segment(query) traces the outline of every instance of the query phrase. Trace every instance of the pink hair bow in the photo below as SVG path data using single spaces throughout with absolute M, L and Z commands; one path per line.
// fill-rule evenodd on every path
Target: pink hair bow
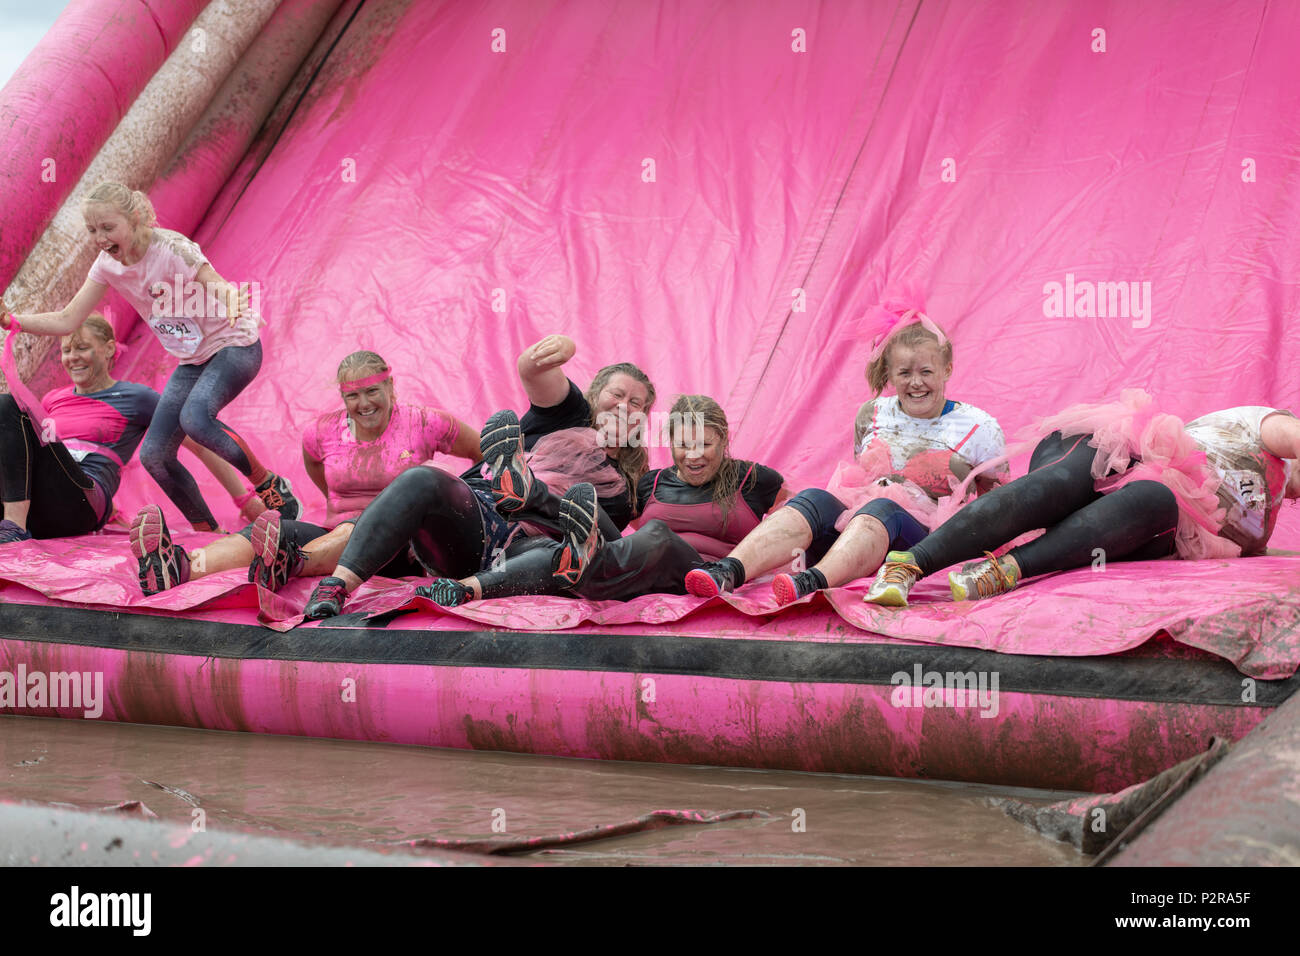
M 870 336 L 871 346 L 870 361 L 874 361 L 884 352 L 889 340 L 895 332 L 916 321 L 937 338 L 941 347 L 947 342 L 946 337 L 936 324 L 924 313 L 924 303 L 919 296 L 909 296 L 910 301 L 885 301 L 868 311 L 863 320 L 866 334 Z

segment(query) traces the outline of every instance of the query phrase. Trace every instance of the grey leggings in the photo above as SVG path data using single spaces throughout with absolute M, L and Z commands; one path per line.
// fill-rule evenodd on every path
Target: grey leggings
M 186 435 L 215 453 L 257 484 L 265 479 L 266 471 L 240 436 L 217 419 L 218 412 L 233 400 L 256 376 L 262 362 L 262 346 L 259 342 L 247 346 L 227 346 L 200 365 L 180 365 L 168 380 L 140 448 L 140 458 L 144 467 L 192 525 L 216 527 L 216 523 L 192 475 L 178 460 L 177 453 Z

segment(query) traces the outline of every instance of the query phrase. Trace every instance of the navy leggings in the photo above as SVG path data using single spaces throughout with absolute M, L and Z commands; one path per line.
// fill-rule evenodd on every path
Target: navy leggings
M 1010 551 L 1026 577 L 1080 567 L 1092 563 L 1099 551 L 1105 561 L 1157 559 L 1173 553 L 1179 509 L 1173 493 L 1157 481 L 1135 481 L 1105 496 L 1095 490 L 1091 469 L 1096 450 L 1087 444 L 1090 435 L 1063 437 L 1056 431 L 1036 446 L 1028 474 L 979 497 L 910 549 L 924 575 L 959 562 L 977 558 L 1024 533 L 1041 528 L 1048 529 L 1044 535 Z
M 140 458 L 144 467 L 192 525 L 216 527 L 216 523 L 192 475 L 178 460 L 177 453 L 186 435 L 215 453 L 257 484 L 265 480 L 266 471 L 240 436 L 217 420 L 217 413 L 233 400 L 256 376 L 262 361 L 261 342 L 246 346 L 227 346 L 201 365 L 180 365 L 169 378 L 140 447 Z
M 339 563 L 365 581 L 411 549 L 429 574 L 460 579 L 487 566 L 508 541 L 511 527 L 496 511 L 490 498 L 471 489 L 462 479 L 431 466 L 418 466 L 401 473 L 359 516 Z
M 838 498 L 823 489 L 805 489 L 785 504 L 795 509 L 807 520 L 813 532 L 813 540 L 806 553 L 806 561 L 809 568 L 822 560 L 840 535 L 834 524 L 847 508 Z M 884 527 L 889 538 L 889 550 L 907 550 L 927 535 L 927 528 L 893 500 L 883 499 L 868 500 L 854 515 L 867 515 L 877 519 Z
M 27 529 L 37 539 L 73 536 L 90 533 L 100 528 L 109 508 L 103 492 L 84 471 L 62 443 L 54 442 L 42 445 L 31 418 L 9 394 L 0 394 L 0 495 L 4 502 L 30 501 Z

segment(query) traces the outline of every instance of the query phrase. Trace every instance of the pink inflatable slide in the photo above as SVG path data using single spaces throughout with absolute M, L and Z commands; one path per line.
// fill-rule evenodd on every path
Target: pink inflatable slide
M 569 334 L 580 348 L 566 371 L 582 386 L 605 363 L 633 361 L 652 375 L 664 410 L 676 393 L 706 392 L 727 409 L 736 455 L 777 467 L 790 488 L 823 487 L 852 446 L 854 412 L 867 396 L 862 316 L 892 288 L 918 288 L 955 345 L 949 396 L 992 412 L 1010 436 L 1037 417 L 1137 385 L 1184 419 L 1236 404 L 1300 409 L 1300 249 L 1290 228 L 1299 219 L 1300 6 L 1253 0 L 1129 4 L 886 0 L 868 2 L 343 0 L 339 3 L 76 1 L 0 96 L 0 207 L 7 211 L 0 252 L 7 306 L 21 312 L 63 306 L 94 256 L 81 236 L 54 228 L 93 178 L 120 178 L 154 197 L 162 225 L 191 233 L 228 279 L 258 284 L 265 360 L 258 379 L 222 414 L 307 493 L 308 519 L 324 514 L 299 454 L 302 427 L 339 403 L 333 371 L 348 351 L 374 348 L 394 365 L 400 400 L 440 406 L 477 425 L 498 408 L 524 408 L 514 358 L 547 332 Z M 103 672 L 106 719 L 552 754 L 935 777 L 1086 790 L 1118 790 L 1200 752 L 1212 734 L 1237 740 L 1295 691 L 1300 650 L 1300 517 L 1286 508 L 1265 557 L 1227 561 L 1115 563 L 1062 574 L 994 600 L 956 605 L 933 578 L 901 612 L 863 604 L 864 580 L 778 614 L 764 579 L 720 600 L 660 595 L 625 603 L 513 598 L 444 611 L 413 595 L 418 581 L 373 579 L 329 625 L 300 625 L 311 579 L 271 595 L 231 571 L 144 599 L 120 525 L 89 538 L 24 542 L 0 550 L 0 671 Z M 110 316 L 131 350 L 114 374 L 160 388 L 173 363 L 122 300 Z M 27 342 L 22 372 L 37 393 L 61 382 L 57 359 Z M 135 463 L 116 502 L 123 516 L 164 497 Z M 83 717 L 83 708 L 0 698 L 0 711 Z M 209 479 L 204 489 L 226 527 L 240 526 L 230 498 Z M 58 181 L 41 184 L 44 158 L 57 160 Z

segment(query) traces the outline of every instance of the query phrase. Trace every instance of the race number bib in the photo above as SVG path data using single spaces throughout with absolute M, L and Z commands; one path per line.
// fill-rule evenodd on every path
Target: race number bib
M 148 322 L 164 347 L 169 353 L 182 358 L 192 357 L 200 346 L 203 336 L 196 320 L 183 317 L 165 316 L 167 317 L 150 317 Z

